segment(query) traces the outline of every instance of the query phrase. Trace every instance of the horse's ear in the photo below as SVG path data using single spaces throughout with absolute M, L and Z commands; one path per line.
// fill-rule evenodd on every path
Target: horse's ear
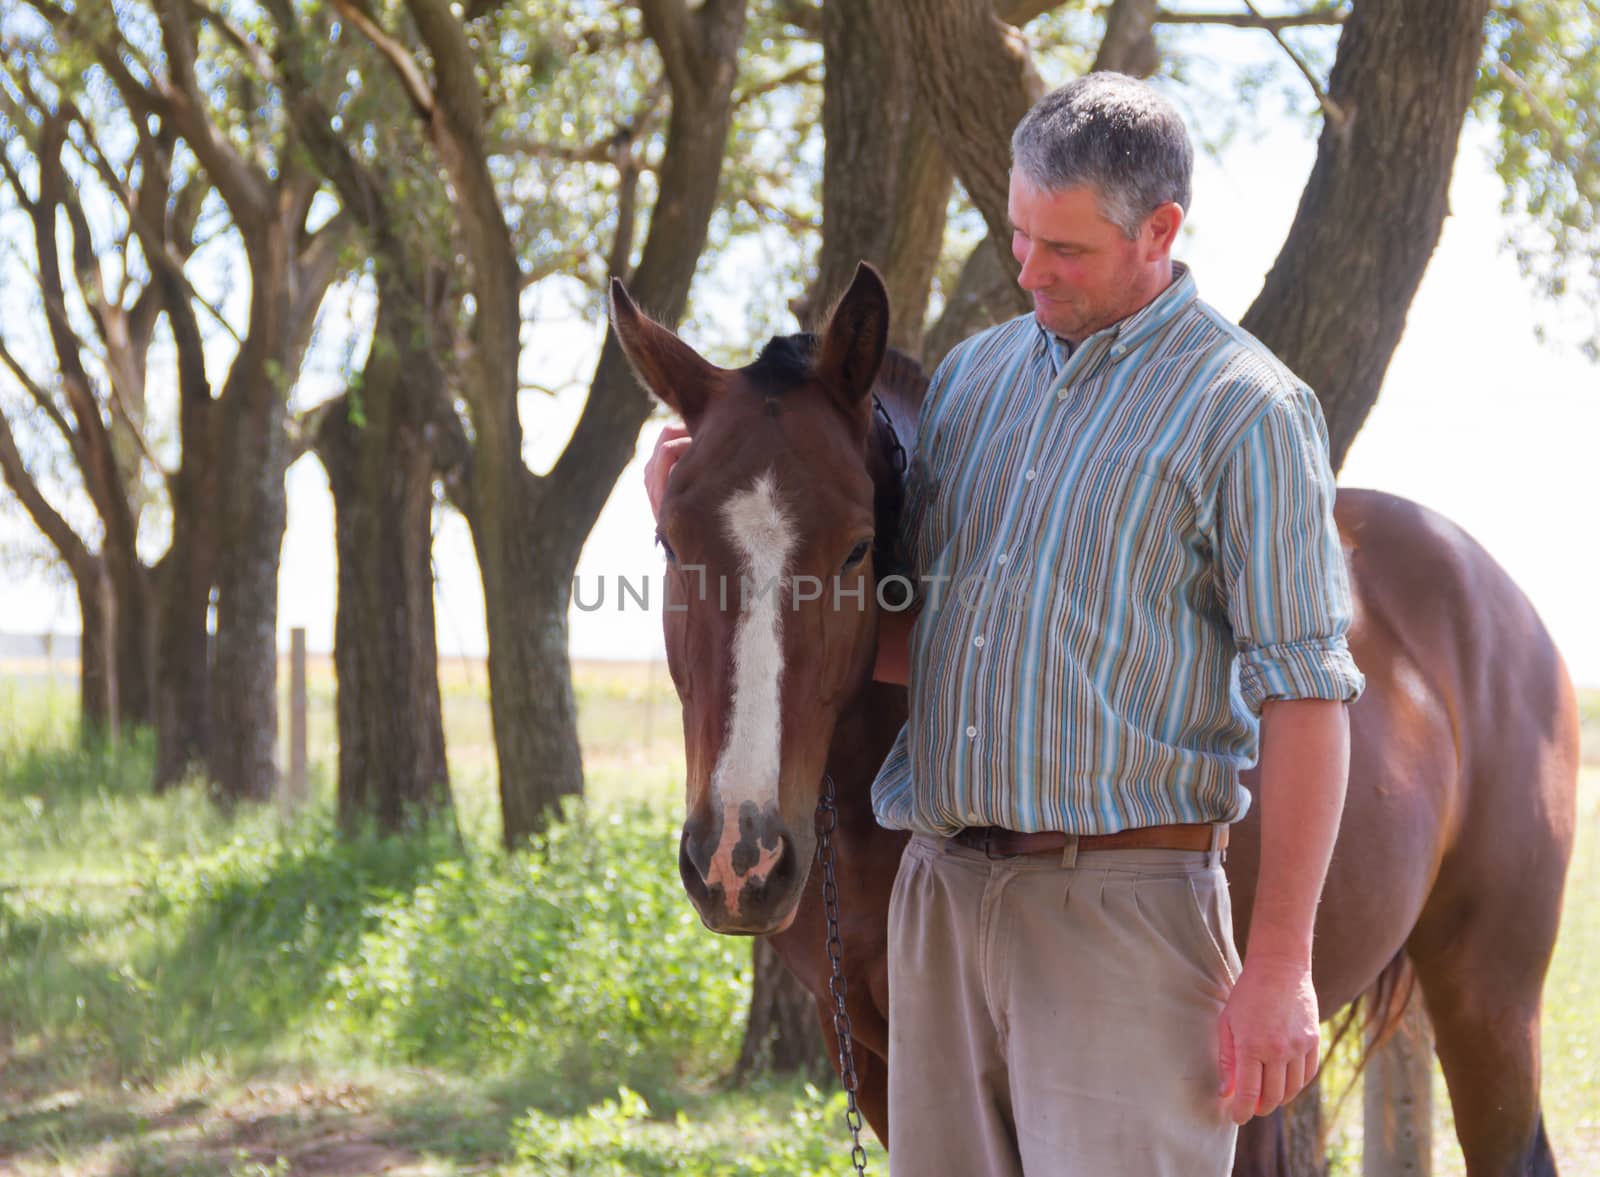
M 679 415 L 692 434 L 709 404 L 722 393 L 728 373 L 711 364 L 669 330 L 643 314 L 633 302 L 620 279 L 613 278 L 610 289 L 610 317 L 620 345 L 634 372 L 647 389 Z
M 859 413 L 876 378 L 884 356 L 888 337 L 890 310 L 888 296 L 881 278 L 872 266 L 862 261 L 858 267 L 852 282 L 832 313 L 822 335 L 817 372 L 842 399 L 845 408 Z

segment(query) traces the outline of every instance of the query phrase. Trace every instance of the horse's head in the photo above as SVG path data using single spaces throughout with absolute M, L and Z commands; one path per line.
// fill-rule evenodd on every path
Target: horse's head
M 821 334 L 773 338 L 753 363 L 735 370 L 717 368 L 635 307 L 619 281 L 612 286 L 612 320 L 622 347 L 643 383 L 683 418 L 694 440 L 673 468 L 659 512 L 659 537 L 668 560 L 665 629 L 669 666 L 682 703 L 686 750 L 686 818 L 680 842 L 680 874 L 705 925 L 717 932 L 760 934 L 782 930 L 792 921 L 815 849 L 814 811 L 839 708 L 870 673 L 876 642 L 872 386 L 884 354 L 890 308 L 878 274 L 863 265 Z

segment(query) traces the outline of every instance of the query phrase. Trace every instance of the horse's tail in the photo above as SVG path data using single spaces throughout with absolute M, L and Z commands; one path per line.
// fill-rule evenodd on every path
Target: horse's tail
M 1332 1114 L 1323 1119 L 1325 1125 L 1335 1121 L 1373 1056 L 1398 1030 L 1416 985 L 1415 973 L 1402 949 L 1384 966 L 1371 986 L 1348 1005 L 1335 1021 L 1332 1039 L 1324 1055 L 1324 1061 L 1336 1051 L 1353 1027 L 1360 1026 L 1365 1044 L 1357 1058 L 1352 1075 L 1335 1102 Z

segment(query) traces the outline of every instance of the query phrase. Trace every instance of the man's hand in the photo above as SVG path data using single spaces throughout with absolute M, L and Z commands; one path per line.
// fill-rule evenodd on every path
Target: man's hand
M 1247 962 L 1219 1020 L 1220 1094 L 1234 1123 L 1242 1125 L 1255 1115 L 1266 1115 L 1291 1101 L 1317 1073 L 1321 1042 L 1317 1001 L 1309 965 L 1258 959 Z
M 653 517 L 659 518 L 660 504 L 664 496 L 671 468 L 690 444 L 690 435 L 687 429 L 681 425 L 669 424 L 662 431 L 645 468 L 644 475 L 645 487 Z

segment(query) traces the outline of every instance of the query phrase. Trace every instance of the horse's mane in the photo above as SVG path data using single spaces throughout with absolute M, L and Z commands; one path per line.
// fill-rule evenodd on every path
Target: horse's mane
M 874 409 L 869 461 L 875 484 L 875 543 L 874 564 L 879 580 L 909 573 L 909 561 L 901 543 L 900 525 L 905 489 L 904 483 L 914 457 L 917 417 L 929 382 L 918 360 L 891 347 L 886 353 L 872 390 L 883 410 Z M 885 422 L 886 413 L 892 426 Z

